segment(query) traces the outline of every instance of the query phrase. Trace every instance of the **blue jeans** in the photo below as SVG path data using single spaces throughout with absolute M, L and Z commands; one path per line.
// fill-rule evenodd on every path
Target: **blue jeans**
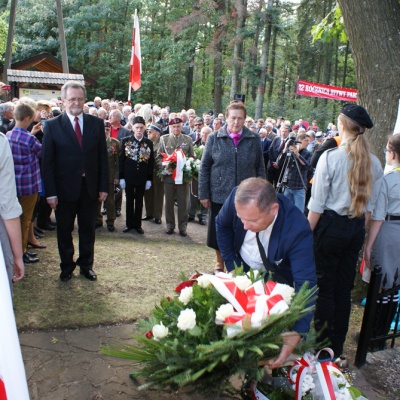
M 306 193 L 304 189 L 298 189 L 296 190 L 285 187 L 283 192 L 284 196 L 290 199 L 294 204 L 297 208 L 299 208 L 302 213 L 304 213 L 305 203 L 305 199 Z

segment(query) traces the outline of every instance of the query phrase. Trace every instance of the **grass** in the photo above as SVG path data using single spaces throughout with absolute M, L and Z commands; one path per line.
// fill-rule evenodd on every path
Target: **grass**
M 132 241 L 132 235 L 125 236 L 98 236 L 96 240 L 94 269 L 98 276 L 97 282 L 91 282 L 79 274 L 79 268 L 75 269 L 75 274 L 69 282 L 63 284 L 59 279 L 59 260 L 55 234 L 46 237 L 47 248 L 40 252 L 41 263 L 26 265 L 26 278 L 15 285 L 14 304 L 18 330 L 65 328 L 73 328 L 103 324 L 126 323 L 147 315 L 162 296 L 171 295 L 175 286 L 179 281 L 179 276 L 182 271 L 189 276 L 196 270 L 206 272 L 211 271 L 215 256 L 215 252 L 204 245 L 182 243 L 170 241 L 138 239 Z

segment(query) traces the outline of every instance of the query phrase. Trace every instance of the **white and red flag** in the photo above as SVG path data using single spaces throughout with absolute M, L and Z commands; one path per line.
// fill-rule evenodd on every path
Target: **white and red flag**
M 129 78 L 130 85 L 130 89 L 132 88 L 136 92 L 141 86 L 141 56 L 140 37 L 139 20 L 137 15 L 137 11 L 135 9 L 134 22 L 133 32 L 132 39 L 132 50 L 130 64 L 130 80 Z M 129 91 L 129 101 L 130 99 L 130 90 Z
M 2 249 L 0 245 L 0 400 L 29 400 L 29 395 L 26 377 L 15 320 L 13 309 L 9 284 Z

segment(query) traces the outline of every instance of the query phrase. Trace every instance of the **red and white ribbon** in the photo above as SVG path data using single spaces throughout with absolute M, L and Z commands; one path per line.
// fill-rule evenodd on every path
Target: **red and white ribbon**
M 182 149 L 178 149 L 177 151 L 176 149 L 176 161 L 177 165 L 175 171 L 176 173 L 174 178 L 175 182 L 175 184 L 182 184 L 183 182 L 183 169 L 186 164 L 186 158 L 184 153 Z

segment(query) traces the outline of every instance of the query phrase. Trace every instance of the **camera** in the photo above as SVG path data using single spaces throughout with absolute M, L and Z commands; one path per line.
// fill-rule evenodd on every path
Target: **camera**
M 290 138 L 292 139 L 289 139 L 288 143 L 288 147 L 293 146 L 297 145 L 295 144 L 299 144 L 302 142 L 298 141 L 297 142 L 294 138 Z

